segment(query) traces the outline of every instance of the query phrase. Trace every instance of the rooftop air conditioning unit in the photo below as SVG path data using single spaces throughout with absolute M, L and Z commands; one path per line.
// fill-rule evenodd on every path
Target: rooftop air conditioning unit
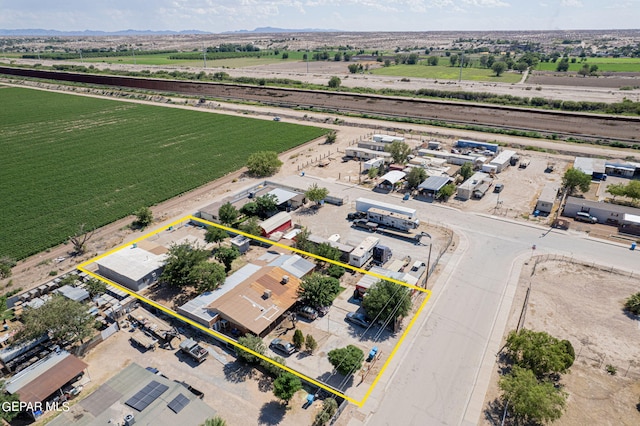
M 287 275 L 285 275 L 282 277 L 281 284 L 287 284 L 289 281 L 289 276 Z
M 128 414 L 124 416 L 124 426 L 132 426 L 135 422 L 135 417 L 132 415 L 134 414 Z
M 273 292 L 269 289 L 266 289 L 263 294 L 263 299 L 269 299 L 271 297 L 272 293 Z

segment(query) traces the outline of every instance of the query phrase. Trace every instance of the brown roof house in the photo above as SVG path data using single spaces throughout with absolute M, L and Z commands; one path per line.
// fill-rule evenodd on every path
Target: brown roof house
M 178 308 L 178 312 L 206 326 L 218 331 L 229 332 L 237 336 L 249 333 L 263 337 L 273 329 L 287 312 L 297 302 L 297 294 L 302 278 L 314 270 L 315 264 L 297 255 L 292 255 L 269 252 L 253 263 L 247 264 L 228 278 L 220 288 L 211 292 L 206 292 Z

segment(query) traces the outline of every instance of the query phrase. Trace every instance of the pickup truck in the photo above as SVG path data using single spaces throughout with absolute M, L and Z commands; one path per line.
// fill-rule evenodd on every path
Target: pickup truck
M 208 357 L 209 353 L 207 349 L 202 347 L 195 341 L 191 339 L 187 339 L 180 344 L 180 350 L 195 360 L 200 363 L 204 361 Z

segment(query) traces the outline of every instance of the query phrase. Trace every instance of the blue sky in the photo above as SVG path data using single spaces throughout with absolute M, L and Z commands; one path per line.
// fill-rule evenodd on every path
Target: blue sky
M 612 29 L 640 29 L 640 0 L 0 0 L 0 29 L 51 29 L 65 31 L 93 30 L 114 31 L 129 29 L 142 30 L 188 30 L 193 29 L 211 32 L 220 32 L 263 27 L 336 29 L 346 31 L 527 30 Z

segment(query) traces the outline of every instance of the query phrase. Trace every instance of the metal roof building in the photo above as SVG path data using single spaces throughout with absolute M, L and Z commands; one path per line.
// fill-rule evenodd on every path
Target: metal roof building
M 87 397 L 72 406 L 69 411 L 61 413 L 48 424 L 54 426 L 62 426 L 75 425 L 80 426 L 118 424 L 166 426 L 185 425 L 198 425 L 215 416 L 216 411 L 187 389 L 185 385 L 165 378 L 145 369 L 138 364 L 132 363 L 113 377 Z
M 604 175 L 606 170 L 605 165 L 605 160 L 601 159 L 584 157 L 576 157 L 573 168 L 577 169 L 588 175 L 594 176 L 595 175 Z
M 152 253 L 134 245 L 132 247 L 119 250 L 108 256 L 94 262 L 98 265 L 98 273 L 104 277 L 135 291 L 145 288 L 157 280 L 160 274 L 165 261 L 165 256 Z
M 91 296 L 88 291 L 82 288 L 76 287 L 69 285 L 65 285 L 53 291 L 69 299 L 80 302 L 87 299 Z
M 424 192 L 435 195 L 441 189 L 450 182 L 450 178 L 443 176 L 430 176 L 423 182 L 418 186 L 418 189 Z
M 406 174 L 405 172 L 396 170 L 394 170 L 385 174 L 380 178 L 383 183 L 387 182 L 392 185 L 393 185 L 405 178 Z

